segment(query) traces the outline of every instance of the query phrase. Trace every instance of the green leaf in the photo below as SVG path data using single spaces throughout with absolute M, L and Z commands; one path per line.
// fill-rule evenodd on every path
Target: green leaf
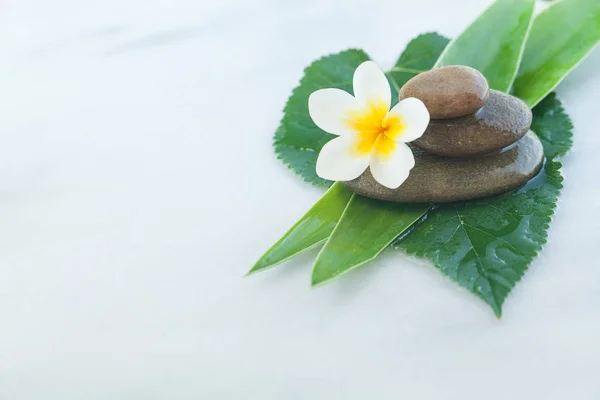
M 396 243 L 398 247 L 413 255 L 428 258 L 443 273 L 484 300 L 500 316 L 504 301 L 511 290 L 524 274 L 533 259 L 546 241 L 548 228 L 562 184 L 562 177 L 559 172 L 560 162 L 548 161 L 542 173 L 519 190 L 502 196 L 470 203 L 443 205 L 429 213 L 426 220 L 414 229 L 412 233 Z M 542 139 L 547 158 L 566 153 L 571 143 L 571 123 L 557 99 L 552 95 L 534 110 L 534 126 L 543 127 Z
M 600 39 L 600 0 L 563 0 L 557 2 L 539 14 L 534 22 L 517 78 L 514 87 L 514 93 L 532 107 L 547 96 L 578 63 L 593 49 Z
M 481 71 L 488 80 L 490 87 L 497 90 L 507 92 L 510 88 L 517 73 L 520 61 L 531 24 L 535 0 L 497 0 L 459 36 L 448 45 L 436 63 L 436 67 L 461 64 L 470 66 Z
M 403 232 L 416 222 L 429 210 L 430 206 L 421 204 L 401 204 L 381 201 L 355 195 L 350 200 L 343 214 L 317 258 L 312 273 L 312 285 L 316 286 L 327 282 L 373 259 Z
M 348 189 L 339 183 L 335 183 L 291 229 L 261 257 L 248 273 L 249 274 L 274 266 L 325 241 L 331 234 L 353 193 Z
M 572 136 L 570 133 L 573 128 L 572 122 L 566 114 L 561 104 L 557 99 L 555 93 L 551 93 L 533 109 L 533 120 L 531 128 L 537 135 L 540 139 L 543 145 L 545 154 L 548 159 L 553 159 L 558 156 L 564 156 L 572 146 Z
M 317 186 L 331 186 L 333 182 L 325 180 L 316 175 L 315 168 L 319 150 L 312 148 L 297 147 L 285 143 L 288 137 L 292 137 L 295 135 L 288 135 L 283 125 L 280 125 L 275 134 L 274 140 L 274 145 L 277 158 L 285 163 L 290 169 L 301 177 L 304 181 Z
M 395 68 L 411 69 L 415 71 L 422 72 L 431 69 L 440 56 L 440 55 L 451 40 L 434 32 L 422 34 L 411 40 L 403 52 L 399 57 L 395 65 Z

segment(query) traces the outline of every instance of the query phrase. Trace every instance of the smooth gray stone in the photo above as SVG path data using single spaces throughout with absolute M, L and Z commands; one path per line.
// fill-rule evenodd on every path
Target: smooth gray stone
M 431 120 L 429 125 L 422 137 L 412 142 L 418 147 L 428 152 L 438 155 L 456 157 L 469 157 L 497 151 L 514 143 L 524 136 L 530 128 L 532 121 L 532 114 L 528 106 L 518 98 L 492 89 L 487 102 L 476 114 L 454 119 L 438 120 Z
M 414 97 L 422 100 L 429 111 L 431 119 L 442 119 L 459 117 L 472 114 L 484 106 L 488 97 L 489 86 L 485 77 L 477 70 L 468 66 L 456 65 L 437 68 L 421 73 L 412 78 L 400 89 L 399 96 L 400 100 L 410 97 Z
M 359 177 L 351 181 L 342 183 L 351 190 L 367 197 L 397 202 L 425 202 L 438 203 L 460 201 L 481 198 L 499 194 L 518 188 L 538 173 L 542 166 L 544 157 L 542 144 L 534 132 L 529 132 L 518 142 L 496 154 L 491 154 L 476 158 L 452 158 L 436 156 L 414 148 L 415 165 L 406 181 L 398 189 L 389 189 L 376 182 L 368 169 Z

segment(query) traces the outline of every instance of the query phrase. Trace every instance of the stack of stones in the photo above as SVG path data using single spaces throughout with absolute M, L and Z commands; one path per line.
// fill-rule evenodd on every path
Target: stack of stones
M 419 74 L 406 83 L 399 93 L 400 100 L 410 97 L 415 97 L 423 101 L 430 114 L 431 122 L 422 137 L 411 143 L 415 159 L 415 165 L 406 181 L 398 189 L 389 189 L 377 183 L 368 169 L 358 179 L 343 183 L 358 194 L 379 199 L 400 202 L 450 202 L 480 198 L 500 194 L 521 186 L 538 173 L 543 163 L 543 147 L 536 135 L 529 131 L 533 117 L 527 105 L 516 97 L 489 88 L 488 82 L 478 70 L 464 66 L 447 66 Z

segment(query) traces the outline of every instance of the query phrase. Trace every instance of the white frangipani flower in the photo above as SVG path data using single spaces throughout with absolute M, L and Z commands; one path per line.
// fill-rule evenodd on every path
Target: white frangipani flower
M 401 101 L 390 110 L 391 100 L 391 90 L 385 74 L 374 62 L 366 61 L 356 69 L 353 79 L 354 96 L 342 90 L 333 88 L 319 90 L 311 94 L 309 100 L 309 114 L 317 126 L 325 131 L 340 136 L 325 144 L 318 157 L 316 171 L 319 176 L 325 179 L 337 181 L 346 181 L 358 178 L 369 166 L 372 175 L 377 182 L 391 189 L 399 187 L 407 178 L 415 163 L 411 149 L 405 143 L 410 142 L 422 136 L 430 120 L 429 113 L 421 100 L 414 98 L 408 98 Z

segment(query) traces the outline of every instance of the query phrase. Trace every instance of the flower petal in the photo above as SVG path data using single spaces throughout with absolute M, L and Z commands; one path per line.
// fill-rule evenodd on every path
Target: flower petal
M 316 167 L 317 175 L 324 179 L 336 181 L 346 181 L 354 179 L 361 175 L 368 167 L 371 156 L 369 153 L 362 155 L 356 151 L 358 138 L 356 136 L 346 135 L 334 139 L 325 144 L 320 153 L 317 160 Z
M 350 113 L 355 112 L 359 109 L 359 105 L 355 98 L 350 94 L 342 90 L 333 88 L 316 90 L 310 95 L 308 103 L 309 113 L 312 119 L 317 126 L 326 132 L 338 135 L 353 133 L 347 122 Z
M 396 189 L 408 178 L 410 171 L 415 166 L 415 160 L 411 149 L 405 143 L 396 143 L 394 151 L 386 155 L 376 152 L 372 155 L 370 162 L 370 170 L 373 177 L 378 183 L 391 189 Z
M 365 61 L 356 70 L 353 77 L 353 85 L 354 95 L 359 103 L 365 105 L 382 102 L 386 105 L 388 110 L 391 103 L 391 91 L 389 83 L 384 73 L 378 65 L 371 61 Z
M 408 98 L 401 101 L 389 111 L 388 116 L 399 116 L 405 128 L 395 137 L 390 138 L 398 142 L 410 142 L 417 139 L 422 136 L 430 121 L 430 116 L 428 111 L 423 102 L 416 98 Z

